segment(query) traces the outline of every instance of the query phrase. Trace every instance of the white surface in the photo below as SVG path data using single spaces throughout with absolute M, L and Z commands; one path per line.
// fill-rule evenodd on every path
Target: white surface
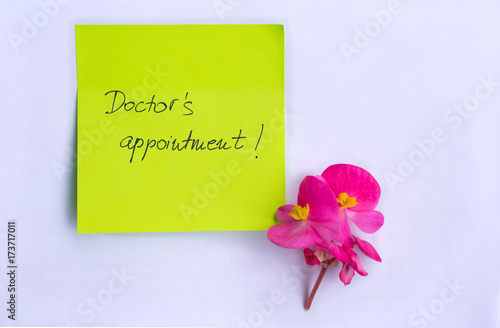
M 210 1 L 71 1 L 60 5 L 56 14 L 15 52 L 8 38 L 10 32 L 22 35 L 23 18 L 30 20 L 43 9 L 37 1 L 2 1 L 0 5 L 0 87 L 2 98 L 0 117 L 1 184 L 0 261 L 6 263 L 6 221 L 18 220 L 18 311 L 15 323 L 6 319 L 6 274 L 0 280 L 0 325 L 214 326 L 238 328 L 240 318 L 251 326 L 270 327 L 498 327 L 499 289 L 500 137 L 500 86 L 496 87 L 458 127 L 442 118 L 455 104 L 472 99 L 481 76 L 500 82 L 500 3 L 496 1 L 407 1 L 400 4 L 402 10 L 348 63 L 340 48 L 342 42 L 353 44 L 357 29 L 373 23 L 372 11 L 387 9 L 388 1 L 234 1 L 234 10 L 226 12 L 222 21 Z M 304 300 L 320 269 L 304 274 L 301 251 L 281 249 L 267 241 L 265 232 L 168 233 L 77 235 L 75 212 L 75 176 L 71 158 L 75 143 L 76 94 L 77 90 L 74 45 L 74 24 L 284 23 L 286 36 L 287 200 L 294 203 L 299 183 L 306 174 L 318 174 L 331 163 L 351 163 L 369 169 L 382 185 L 382 197 L 377 209 L 385 214 L 386 223 L 376 235 L 366 237 L 378 250 L 384 262 L 380 264 L 363 257 L 368 277 L 356 276 L 347 288 L 338 280 L 338 268 L 328 272 L 309 313 L 303 310 Z M 431 138 L 434 129 L 442 129 L 446 137 L 405 180 L 392 186 L 384 176 L 389 172 L 397 174 L 400 162 L 418 149 L 414 141 Z M 272 291 L 279 289 L 285 302 L 269 308 Z M 97 296 L 105 305 L 97 312 L 85 304 Z M 134 278 L 121 285 L 112 273 L 123 271 Z M 454 291 L 448 286 L 454 282 L 463 287 Z M 258 314 L 257 302 L 268 306 Z M 431 308 L 428 319 L 418 313 Z

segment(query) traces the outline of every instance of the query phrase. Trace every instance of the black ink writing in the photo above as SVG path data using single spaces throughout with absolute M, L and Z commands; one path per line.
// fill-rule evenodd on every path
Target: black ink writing
M 145 159 L 149 150 L 160 150 L 183 151 L 202 151 L 206 150 L 213 151 L 220 150 L 225 151 L 233 148 L 237 151 L 245 146 L 241 140 L 246 138 L 246 136 L 242 136 L 242 129 L 239 129 L 238 136 L 232 137 L 227 139 L 223 138 L 208 138 L 208 140 L 202 140 L 193 137 L 193 130 L 189 131 L 188 136 L 184 139 L 173 138 L 173 136 L 167 139 L 145 139 L 137 137 L 137 138 L 130 135 L 124 138 L 120 142 L 120 147 L 131 150 L 130 162 L 131 164 L 133 160 L 137 149 L 137 152 L 140 148 L 142 152 L 141 162 Z
M 168 109 L 169 112 L 178 112 L 185 116 L 192 115 L 194 112 L 192 108 L 193 102 L 188 99 L 188 91 L 186 93 L 182 107 L 180 105 L 176 105 L 176 102 L 180 102 L 180 99 L 176 98 L 171 99 L 170 102 L 160 101 L 155 101 L 156 95 L 152 95 L 151 100 L 147 102 L 143 101 L 136 102 L 132 101 L 128 101 L 125 93 L 119 90 L 113 90 L 105 93 L 104 95 L 112 97 L 111 110 L 104 112 L 107 114 L 112 114 L 117 112 L 123 108 L 124 111 L 133 111 L 137 113 L 149 112 L 156 113 L 163 113 Z

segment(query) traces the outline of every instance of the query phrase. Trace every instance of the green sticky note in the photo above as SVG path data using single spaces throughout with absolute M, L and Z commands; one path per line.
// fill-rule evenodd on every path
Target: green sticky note
M 282 25 L 76 25 L 76 47 L 78 88 L 77 177 L 77 211 L 78 233 L 191 231 L 265 230 L 275 223 L 276 209 L 285 203 L 284 82 L 284 34 Z

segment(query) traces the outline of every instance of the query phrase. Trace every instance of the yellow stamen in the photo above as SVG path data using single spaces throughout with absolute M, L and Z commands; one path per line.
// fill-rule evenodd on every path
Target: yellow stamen
M 338 202 L 341 206 L 341 210 L 346 208 L 353 207 L 357 205 L 356 198 L 354 197 L 348 197 L 350 196 L 346 193 L 340 193 L 339 197 L 337 199 Z
M 309 206 L 307 203 L 305 207 L 301 207 L 300 205 L 297 205 L 292 208 L 292 212 L 289 213 L 290 216 L 297 220 L 306 220 L 308 216 L 309 212 Z

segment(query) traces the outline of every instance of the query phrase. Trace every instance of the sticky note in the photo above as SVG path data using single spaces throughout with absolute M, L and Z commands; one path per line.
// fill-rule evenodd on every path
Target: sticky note
M 282 25 L 77 25 L 75 29 L 78 91 L 77 108 L 77 233 L 94 233 L 194 231 L 266 230 L 275 223 L 276 209 L 285 203 L 284 34 Z

